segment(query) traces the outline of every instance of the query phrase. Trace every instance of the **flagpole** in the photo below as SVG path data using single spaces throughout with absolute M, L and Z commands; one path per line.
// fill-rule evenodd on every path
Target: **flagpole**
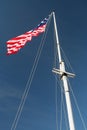
M 75 126 L 74 122 L 72 109 L 70 97 L 70 93 L 68 84 L 67 79 L 69 77 L 74 77 L 75 75 L 71 73 L 67 72 L 66 73 L 65 66 L 65 65 L 63 61 L 62 60 L 61 54 L 59 41 L 58 36 L 57 26 L 56 22 L 55 13 L 53 12 L 54 26 L 56 39 L 57 47 L 59 62 L 60 68 L 58 69 L 53 68 L 52 72 L 53 71 L 55 73 L 60 75 L 61 77 L 61 79 L 63 83 L 63 85 L 65 97 L 66 102 L 67 110 L 68 117 L 69 125 L 70 130 L 75 130 Z

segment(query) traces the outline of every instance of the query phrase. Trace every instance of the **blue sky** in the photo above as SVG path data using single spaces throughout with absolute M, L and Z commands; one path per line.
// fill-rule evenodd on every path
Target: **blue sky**
M 86 74 L 87 70 L 87 59 L 86 61 L 87 52 L 87 0 L 81 0 L 78 1 L 74 0 L 73 1 L 67 0 L 50 0 L 52 1 L 46 0 L 43 1 L 39 0 L 10 0 L 6 1 L 2 0 L 0 2 L 0 62 L 0 119 L 0 130 L 10 130 L 16 113 L 24 90 L 32 67 L 37 50 L 41 40 L 42 35 L 36 38 L 35 38 L 16 54 L 9 56 L 6 55 L 6 41 L 13 37 L 17 36 L 32 29 L 37 26 L 40 22 L 42 20 L 46 17 L 53 11 L 55 11 L 58 29 L 60 43 L 70 62 L 76 74 L 76 78 L 73 80 L 71 80 L 73 90 L 77 99 L 79 106 L 85 122 L 87 122 L 87 82 Z M 28 96 L 23 110 L 17 126 L 16 130 L 32 130 L 36 129 L 41 130 L 51 130 L 56 129 L 55 108 L 55 85 L 54 76 L 51 71 L 53 66 L 53 47 L 54 47 L 53 43 L 52 23 L 51 24 L 48 33 L 46 42 L 37 68 L 36 73 L 31 86 L 30 92 Z M 74 114 L 76 123 L 76 128 L 82 130 L 82 124 L 80 127 L 80 122 L 79 117 L 76 116 L 77 112 L 78 111 L 74 110 Z

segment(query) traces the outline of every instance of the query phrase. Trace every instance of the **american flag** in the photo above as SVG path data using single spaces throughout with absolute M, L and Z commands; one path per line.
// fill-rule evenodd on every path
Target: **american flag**
M 29 31 L 23 34 L 18 36 L 11 39 L 6 42 L 7 46 L 7 55 L 14 54 L 18 52 L 21 48 L 25 46 L 26 43 L 31 41 L 34 36 L 38 36 L 40 34 L 44 32 L 47 24 L 48 18 L 46 18 L 42 21 L 41 21 L 40 25 L 39 23 L 37 27 L 32 30 Z

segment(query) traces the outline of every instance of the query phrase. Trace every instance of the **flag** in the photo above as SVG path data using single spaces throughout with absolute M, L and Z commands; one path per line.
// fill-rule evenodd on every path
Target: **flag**
M 29 31 L 23 34 L 18 36 L 11 39 L 6 42 L 7 46 L 7 55 L 13 54 L 18 52 L 21 48 L 25 46 L 26 43 L 31 41 L 33 37 L 37 36 L 45 31 L 46 26 L 47 24 L 48 18 L 46 18 L 42 21 L 41 21 L 40 25 L 39 23 L 37 27 L 32 30 Z

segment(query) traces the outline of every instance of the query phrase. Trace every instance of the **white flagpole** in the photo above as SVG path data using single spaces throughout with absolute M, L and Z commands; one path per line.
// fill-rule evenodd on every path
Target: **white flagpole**
M 60 68 L 59 69 L 55 69 L 54 67 L 53 72 L 60 75 L 61 77 L 61 79 L 63 83 L 65 97 L 67 109 L 69 124 L 69 126 L 70 130 L 75 130 L 75 126 L 74 122 L 72 109 L 71 104 L 70 95 L 67 79 L 67 77 L 74 77 L 74 74 L 72 74 L 68 72 L 66 72 L 65 67 L 65 65 L 63 61 L 62 60 L 60 49 L 60 47 L 58 37 L 57 27 L 56 22 L 55 13 L 53 12 L 54 26 L 56 38 L 57 48 L 59 59 Z

